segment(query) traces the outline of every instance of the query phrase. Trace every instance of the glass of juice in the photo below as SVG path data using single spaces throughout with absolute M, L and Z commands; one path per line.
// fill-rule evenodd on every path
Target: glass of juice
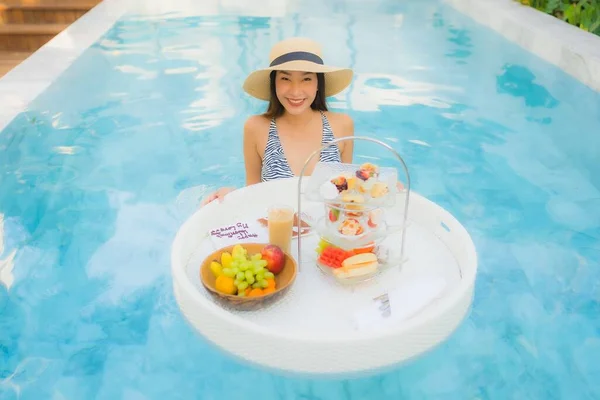
M 284 252 L 288 253 L 290 252 L 292 236 L 293 232 L 294 210 L 291 206 L 277 204 L 269 207 L 268 212 L 268 221 L 269 243 L 280 247 Z

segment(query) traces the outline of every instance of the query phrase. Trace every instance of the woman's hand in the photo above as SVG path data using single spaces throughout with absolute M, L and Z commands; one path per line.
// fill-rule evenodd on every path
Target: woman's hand
M 223 201 L 225 196 L 236 189 L 235 187 L 223 187 L 221 188 L 207 196 L 201 203 L 201 207 L 217 199 L 221 202 Z

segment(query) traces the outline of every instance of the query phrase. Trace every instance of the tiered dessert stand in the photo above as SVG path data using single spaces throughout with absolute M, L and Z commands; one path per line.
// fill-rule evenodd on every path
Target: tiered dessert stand
M 200 334 L 223 350 L 244 360 L 266 368 L 301 374 L 340 375 L 370 373 L 399 364 L 422 354 L 447 339 L 465 317 L 471 305 L 477 269 L 477 254 L 469 233 L 449 212 L 418 194 L 410 191 L 410 176 L 402 157 L 387 144 L 369 137 L 338 138 L 321 149 L 346 140 L 373 142 L 389 150 L 401 164 L 406 175 L 405 187 L 397 189 L 397 169 L 371 164 L 338 164 L 318 163 L 309 179 L 304 179 L 304 172 L 318 150 L 309 157 L 299 177 L 271 181 L 245 187 L 229 194 L 222 203 L 215 201 L 199 209 L 181 227 L 172 245 L 172 271 L 175 296 L 183 315 Z M 215 227 L 264 216 L 268 206 L 275 203 L 292 205 L 311 228 L 310 233 L 297 236 L 291 254 L 297 261 L 299 269 L 294 284 L 287 293 L 275 302 L 257 310 L 243 311 L 215 302 L 200 281 L 198 267 L 208 255 L 216 250 L 207 233 Z M 375 254 L 375 264 L 370 258 L 368 268 L 342 269 L 343 273 L 335 272 L 341 265 L 323 261 L 323 250 L 331 245 L 341 251 Z

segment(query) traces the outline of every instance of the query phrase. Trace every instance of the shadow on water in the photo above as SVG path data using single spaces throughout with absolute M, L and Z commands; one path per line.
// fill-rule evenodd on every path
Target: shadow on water
M 505 93 L 517 97 L 523 98 L 524 102 L 527 107 L 540 107 L 552 109 L 558 106 L 559 102 L 550 94 L 546 88 L 538 84 L 534 83 L 535 76 L 530 70 L 525 67 L 517 65 L 505 65 L 502 71 L 497 78 L 497 92 L 503 94 Z

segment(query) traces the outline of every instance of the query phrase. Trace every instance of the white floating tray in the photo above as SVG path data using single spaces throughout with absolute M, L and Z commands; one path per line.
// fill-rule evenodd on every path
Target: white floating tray
M 469 234 L 455 218 L 436 204 L 413 192 L 410 196 L 405 247 L 405 261 L 401 267 L 392 267 L 373 279 L 356 286 L 340 285 L 320 271 L 315 264 L 316 254 L 314 250 L 319 238 L 316 234 L 303 236 L 301 244 L 303 256 L 296 282 L 287 295 L 267 309 L 249 312 L 226 309 L 214 302 L 202 285 L 199 276 L 199 264 L 214 248 L 206 233 L 210 228 L 244 219 L 249 215 L 260 215 L 271 202 L 297 206 L 297 177 L 249 186 L 229 194 L 223 203 L 214 202 L 200 209 L 185 222 L 177 234 L 172 247 L 172 272 L 175 296 L 183 315 L 199 333 L 222 349 L 242 359 L 267 368 L 303 374 L 359 374 L 396 365 L 421 354 L 442 342 L 456 329 L 468 312 L 471 305 L 477 268 L 476 250 Z M 445 279 L 447 285 L 442 294 L 410 318 L 398 321 L 389 318 L 365 331 L 357 329 L 352 316 L 361 308 L 369 304 L 373 298 L 400 284 L 407 284 L 423 274 Z M 400 193 L 392 209 L 403 213 L 406 193 Z M 302 202 L 302 211 L 320 206 L 316 203 Z M 297 239 L 293 240 L 293 255 L 297 258 Z

